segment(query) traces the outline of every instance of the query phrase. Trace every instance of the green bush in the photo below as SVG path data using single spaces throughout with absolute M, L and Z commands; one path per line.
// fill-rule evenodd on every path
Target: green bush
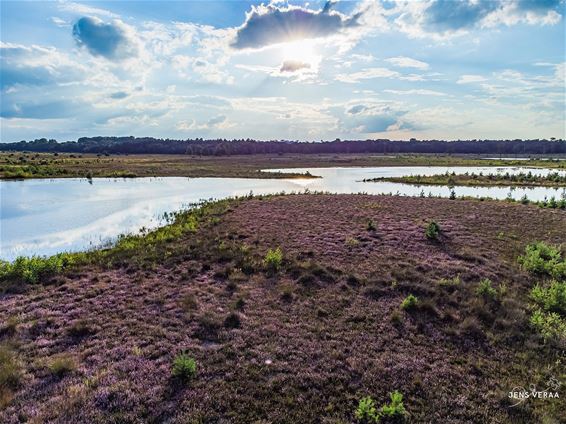
M 562 315 L 566 315 L 566 282 L 551 281 L 546 287 L 538 284 L 531 290 L 530 297 L 539 307 L 548 312 L 554 312 Z
M 400 306 L 403 310 L 408 310 L 412 309 L 417 306 L 418 302 L 418 298 L 412 294 L 409 294 L 402 302 Z
M 75 263 L 80 254 L 61 253 L 50 257 L 30 256 L 32 257 L 18 257 L 15 261 L 11 263 L 3 261 L 0 262 L 0 280 L 8 280 L 30 284 L 35 284 L 46 278 L 53 276 L 61 272 Z
M 197 365 L 195 359 L 191 357 L 184 352 L 183 352 L 174 358 L 172 368 L 172 375 L 183 380 L 188 380 L 192 378 L 196 375 L 196 371 Z
M 558 247 L 547 244 L 543 242 L 536 242 L 528 245 L 525 249 L 525 254 L 519 257 L 518 261 L 524 269 L 531 273 L 543 275 L 549 275 L 554 278 L 559 279 L 566 278 L 566 259 L 561 258 L 561 253 Z
M 64 375 L 74 371 L 77 367 L 75 360 L 71 356 L 67 355 L 59 355 L 52 360 L 48 365 L 48 368 L 51 374 L 59 378 L 63 377 Z
M 546 340 L 557 338 L 560 339 L 566 339 L 566 322 L 558 313 L 552 312 L 546 312 L 540 309 L 535 309 L 532 314 L 530 319 L 530 323 L 540 334 Z
M 280 248 L 278 247 L 275 249 L 269 249 L 266 254 L 264 258 L 263 262 L 268 272 L 274 273 L 278 272 L 281 268 L 283 261 L 283 254 Z
M 481 296 L 485 298 L 487 298 L 494 299 L 497 295 L 497 291 L 492 285 L 492 284 L 491 280 L 487 279 L 482 279 L 484 280 L 481 280 L 476 290 L 476 293 Z
M 434 221 L 431 221 L 427 226 L 425 229 L 425 235 L 427 239 L 432 240 L 436 240 L 438 237 L 441 230 L 439 225 Z
M 355 415 L 358 420 L 365 422 L 373 422 L 378 423 L 383 418 L 403 418 L 408 414 L 403 403 L 403 395 L 397 390 L 390 394 L 390 402 L 383 405 L 378 409 L 376 409 L 374 400 L 370 397 L 365 397 L 361 399 L 355 412 Z
M 363 398 L 359 400 L 358 406 L 355 412 L 356 418 L 361 421 L 378 421 L 377 415 L 377 411 L 375 407 L 375 403 L 373 399 L 369 396 Z

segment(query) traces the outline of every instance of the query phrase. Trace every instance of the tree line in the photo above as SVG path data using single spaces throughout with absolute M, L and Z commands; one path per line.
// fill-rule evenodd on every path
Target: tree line
M 509 140 L 459 140 L 455 141 L 437 140 L 420 140 L 412 139 L 408 141 L 382 139 L 370 140 L 339 140 L 314 142 L 281 140 L 264 141 L 249 139 L 193 139 L 179 140 L 129 136 L 131 137 L 84 137 L 74 141 L 59 142 L 53 139 L 44 138 L 10 143 L 0 143 L 0 150 L 7 151 L 52 152 L 111 154 L 179 154 L 213 156 L 267 154 L 316 154 L 365 153 L 388 154 L 408 153 L 463 154 L 521 155 L 538 154 L 547 155 L 566 154 L 566 140 L 559 139 Z

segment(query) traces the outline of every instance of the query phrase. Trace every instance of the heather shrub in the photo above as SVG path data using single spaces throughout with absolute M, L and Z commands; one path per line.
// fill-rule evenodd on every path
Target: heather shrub
M 431 221 L 427 226 L 425 229 L 425 235 L 427 239 L 432 240 L 436 240 L 438 237 L 441 230 L 439 225 L 434 221 Z
M 525 249 L 525 255 L 519 256 L 518 261 L 525 270 L 534 274 L 549 275 L 554 278 L 559 279 L 566 278 L 566 259 L 561 258 L 561 253 L 558 247 L 547 244 L 543 242 L 536 242 L 528 245 Z
M 264 265 L 269 273 L 277 273 L 281 268 L 283 261 L 283 254 L 279 246 L 275 249 L 269 249 L 266 254 L 263 261 Z
M 401 306 L 401 308 L 405 310 L 409 310 L 413 309 L 417 306 L 418 302 L 418 298 L 412 294 L 409 294 L 402 302 L 400 306 Z
M 495 299 L 497 295 L 497 291 L 492 285 L 492 284 L 491 280 L 487 279 L 482 279 L 476 289 L 476 294 L 477 294 L 485 298 L 491 299 Z
M 240 328 L 239 327 L 241 326 L 241 321 L 240 317 L 238 313 L 232 312 L 225 318 L 224 323 L 224 327 L 228 329 Z
M 184 352 L 182 352 L 174 358 L 172 366 L 172 375 L 182 380 L 188 380 L 194 377 L 196 374 L 197 365 L 195 359 L 191 357 Z

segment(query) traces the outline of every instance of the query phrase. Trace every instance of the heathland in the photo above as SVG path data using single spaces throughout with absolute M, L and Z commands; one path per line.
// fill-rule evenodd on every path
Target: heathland
M 563 377 L 563 353 L 566 334 L 566 215 L 564 211 L 511 202 L 359 195 L 302 194 L 298 195 L 252 197 L 219 201 L 177 214 L 173 223 L 152 232 L 122 237 L 113 248 L 77 254 L 64 254 L 48 259 L 28 259 L 2 265 L 0 376 L 0 422 L 215 422 L 332 423 L 355 422 L 565 422 L 564 397 L 518 401 L 508 395 L 521 387 L 554 390 Z

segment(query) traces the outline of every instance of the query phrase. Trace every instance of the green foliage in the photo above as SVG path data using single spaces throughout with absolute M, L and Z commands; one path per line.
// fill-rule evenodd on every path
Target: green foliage
M 44 279 L 60 273 L 78 262 L 83 258 L 84 254 L 76 253 L 63 253 L 48 257 L 33 256 L 29 257 L 19 257 L 13 262 L 0 261 L 0 281 L 8 281 L 31 284 L 35 284 Z
M 182 380 L 188 380 L 194 377 L 196 374 L 197 365 L 195 359 L 191 357 L 184 352 L 183 352 L 174 358 L 172 368 L 172 375 Z
M 558 247 L 547 244 L 543 242 L 536 242 L 528 245 L 525 249 L 525 254 L 519 257 L 518 260 L 524 269 L 534 274 L 547 275 L 557 279 L 561 279 L 566 278 L 566 259 L 562 258 L 561 253 Z
M 403 395 L 397 390 L 390 394 L 390 402 L 383 405 L 378 409 L 376 408 L 374 400 L 370 396 L 360 399 L 354 416 L 359 420 L 365 422 L 373 422 L 378 423 L 383 418 L 403 418 L 408 414 L 403 403 Z
M 460 275 L 456 275 L 458 276 L 449 279 L 443 278 L 437 281 L 438 286 L 449 287 L 455 287 L 460 285 L 461 284 L 461 280 Z
M 549 312 L 554 312 L 559 314 L 566 315 L 566 282 L 553 281 L 546 286 L 538 284 L 531 290 L 530 297 L 542 310 Z
M 552 312 L 546 312 L 540 309 L 535 309 L 532 314 L 530 319 L 530 323 L 541 335 L 546 340 L 555 339 L 553 338 L 562 339 L 566 339 L 566 321 L 558 313 Z
M 403 310 L 408 310 L 412 309 L 416 307 L 418 303 L 418 298 L 412 294 L 409 294 L 402 302 L 400 306 Z
M 492 285 L 492 281 L 488 279 L 482 279 L 479 284 L 476 290 L 476 293 L 484 298 L 495 299 L 497 295 L 497 291 Z
M 281 268 L 283 261 L 283 254 L 281 249 L 278 247 L 275 249 L 269 249 L 266 254 L 263 261 L 264 265 L 269 272 L 274 273 L 278 272 Z
M 378 421 L 377 415 L 377 411 L 375 406 L 375 402 L 372 398 L 368 396 L 363 398 L 359 400 L 358 406 L 355 412 L 356 418 L 361 421 Z
M 438 237 L 441 230 L 439 225 L 434 221 L 431 221 L 427 226 L 425 229 L 425 235 L 427 239 L 432 240 L 436 240 Z

